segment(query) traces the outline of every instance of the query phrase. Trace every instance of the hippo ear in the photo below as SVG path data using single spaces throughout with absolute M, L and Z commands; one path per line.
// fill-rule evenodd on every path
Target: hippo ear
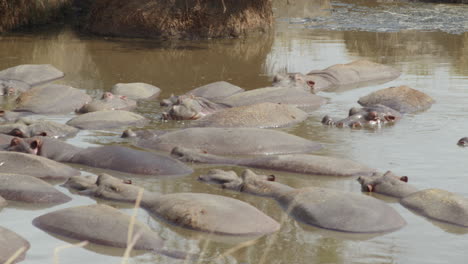
M 400 176 L 400 180 L 404 182 L 408 182 L 408 177 L 406 176 L 402 176 L 401 178 Z
M 5 112 L 4 110 L 0 110 L 0 116 L 4 116 Z
M 275 181 L 276 177 L 275 175 L 271 174 L 269 175 L 267 175 L 267 181 Z
M 47 132 L 42 132 L 37 135 L 40 136 L 46 137 L 47 136 Z
M 373 192 L 374 188 L 375 187 L 371 184 L 367 184 L 369 185 L 366 185 L 368 193 L 369 192 Z
M 9 134 L 10 135 L 21 138 L 24 138 L 24 134 L 23 133 L 20 129 L 16 128 L 12 130 Z
M 12 139 L 10 143 L 10 146 L 16 146 L 20 144 L 20 139 L 16 137 Z
M 306 82 L 309 87 L 314 88 L 315 84 L 315 82 L 310 80 Z

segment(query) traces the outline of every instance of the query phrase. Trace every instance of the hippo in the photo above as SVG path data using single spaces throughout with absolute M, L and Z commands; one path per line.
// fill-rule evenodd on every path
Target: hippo
M 33 221 L 33 225 L 44 231 L 54 234 L 81 241 L 86 240 L 92 243 L 107 246 L 121 248 L 126 248 L 128 245 L 127 235 L 130 224 L 133 224 L 134 235 L 139 237 L 133 246 L 134 250 L 147 250 L 166 255 L 175 258 L 184 259 L 191 256 L 188 254 L 180 251 L 163 249 L 164 241 L 160 238 L 158 234 L 145 224 L 137 220 L 133 221 L 129 215 L 125 214 L 114 208 L 107 205 L 97 204 L 91 205 L 74 207 L 58 210 L 36 217 Z
M 35 87 L 21 94 L 16 101 L 17 105 L 14 111 L 21 112 L 29 112 L 39 114 L 66 114 L 72 112 L 81 107 L 85 104 L 91 101 L 91 97 L 85 93 L 86 92 L 69 86 L 53 84 L 55 85 L 51 85 Z
M 16 233 L 6 228 L 0 226 L 0 263 L 11 263 L 9 264 L 17 263 L 21 261 L 25 258 L 26 253 L 30 247 L 30 243 L 22 237 Z
M 169 111 L 162 113 L 162 119 L 167 120 L 195 120 L 224 109 L 230 108 L 231 106 L 223 104 L 215 103 L 203 97 L 186 96 L 185 95 L 181 96 L 177 96 L 177 100 L 173 101 L 169 110 Z
M 464 137 L 460 139 L 457 143 L 458 146 L 460 146 L 464 147 L 468 145 L 468 137 Z
M 14 123 L 9 123 L 0 125 L 0 133 L 11 135 L 16 137 L 25 138 L 37 136 L 45 136 L 57 138 L 67 137 L 71 137 L 77 134 L 79 130 L 77 128 L 51 121 L 40 119 L 42 120 L 30 120 L 25 118 L 21 118 Z
M 383 125 L 391 125 L 400 120 L 402 115 L 398 112 L 388 107 L 381 105 L 372 105 L 374 106 L 359 108 L 354 108 L 354 107 L 349 110 L 348 117 L 337 121 L 335 121 L 327 115 L 322 118 L 322 124 L 330 126 L 342 127 L 359 128 L 365 127 L 368 128 L 372 128 L 379 127 Z
M 133 110 L 137 105 L 136 100 L 130 99 L 125 96 L 119 95 L 115 95 L 110 92 L 104 92 L 100 100 L 94 100 L 84 105 L 80 108 L 75 111 L 78 113 L 86 113 L 99 111 L 110 110 Z
M 284 75 L 282 74 L 278 74 L 274 76 L 273 83 L 272 85 L 275 87 L 296 87 L 303 88 L 305 91 L 310 92 L 315 92 L 315 82 L 311 80 L 306 80 L 307 78 L 308 77 L 303 74 L 299 73 L 292 73 Z
M 240 93 L 246 91 L 239 87 L 224 81 L 219 81 L 202 86 L 194 89 L 184 94 L 185 97 L 201 97 L 210 100 L 216 100 L 230 96 L 234 94 Z M 171 106 L 177 103 L 178 97 L 173 95 L 169 98 L 161 101 L 161 106 Z
M 142 116 L 138 114 L 132 112 L 121 110 L 105 110 L 99 111 L 86 113 L 73 118 L 66 123 L 67 125 L 82 129 L 98 130 L 105 129 L 112 129 L 125 127 L 132 126 L 143 126 L 150 122 L 149 120 Z
M 113 94 L 128 97 L 126 98 L 134 100 L 143 99 L 155 99 L 160 95 L 161 89 L 155 86 L 149 84 L 143 83 L 117 83 L 112 87 L 111 91 Z
M 205 127 L 201 128 L 188 128 L 162 134 L 157 132 L 145 131 L 137 131 L 133 134 L 134 144 L 139 147 L 170 152 L 175 146 L 181 146 L 192 149 L 197 149 L 211 154 L 226 155 L 265 155 L 274 154 L 305 153 L 312 152 L 322 148 L 321 144 L 293 135 L 280 131 L 256 128 L 218 128 Z M 133 133 L 127 133 L 129 136 Z
M 364 175 L 372 175 L 376 170 L 367 167 L 351 160 L 307 154 L 296 154 L 274 155 L 263 156 L 251 158 L 235 158 L 213 155 L 181 147 L 175 147 L 171 152 L 172 156 L 184 162 L 191 162 L 215 164 L 232 165 L 243 166 L 255 168 L 282 171 L 311 175 L 338 176 L 343 177 Z
M 181 162 L 166 156 L 149 152 L 137 150 L 121 146 L 112 145 L 96 147 L 90 147 L 85 149 L 71 145 L 62 141 L 49 138 L 34 137 L 26 139 L 17 138 L 13 138 L 6 150 L 38 155 L 44 157 L 60 162 L 74 163 L 99 168 L 144 175 L 188 175 L 194 171 Z
M 14 152 L 0 151 L 0 173 L 13 173 L 32 176 L 41 179 L 46 180 L 63 181 L 69 178 L 69 177 L 79 175 L 79 171 L 66 165 L 41 156 L 31 155 L 24 153 Z
M 383 83 L 395 79 L 400 76 L 401 73 L 397 70 L 391 67 L 365 60 L 359 60 L 346 64 L 340 64 L 334 65 L 322 70 L 315 70 L 311 71 L 305 75 L 299 74 L 298 78 L 291 78 L 290 76 L 278 75 L 274 77 L 273 86 L 280 85 L 284 86 L 291 83 L 296 83 L 299 78 L 299 84 L 306 81 L 306 82 L 311 84 L 312 92 L 316 92 L 324 90 L 332 90 L 337 88 L 353 86 L 363 86 L 372 83 Z
M 42 180 L 32 176 L 17 174 L 10 174 L 0 173 L 0 195 L 7 200 L 17 201 L 26 203 L 41 204 L 60 204 L 65 203 L 71 200 L 71 198 L 55 189 L 52 185 Z
M 14 95 L 29 90 L 31 87 L 47 83 L 64 77 L 64 73 L 60 71 L 51 65 L 47 64 L 39 65 L 29 64 L 12 67 L 1 71 L 0 72 L 0 91 L 1 95 Z
M 424 93 L 406 86 L 399 86 L 397 87 L 391 87 L 379 90 L 372 93 L 366 96 L 360 98 L 358 101 L 359 104 L 366 107 L 375 105 L 380 104 L 391 108 L 401 113 L 401 114 L 410 113 L 420 112 L 429 109 L 435 101 L 429 96 Z
M 378 233 L 389 232 L 397 230 L 404 226 L 406 222 L 394 209 L 378 199 L 358 194 L 323 188 L 311 187 L 295 189 L 289 186 L 280 183 L 274 182 L 274 176 L 270 176 L 258 175 L 247 169 L 239 177 L 235 172 L 212 169 L 207 174 L 199 176 L 199 181 L 220 185 L 222 188 L 256 195 L 269 197 L 275 199 L 282 208 L 295 219 L 300 222 L 317 227 L 341 232 L 356 233 Z
M 153 215 L 171 224 L 192 230 L 211 233 L 220 235 L 237 236 L 258 236 L 272 233 L 278 231 L 280 226 L 277 222 L 254 207 L 249 204 L 239 200 L 222 196 L 202 193 L 183 193 L 161 194 L 145 191 L 141 203 L 141 207 L 145 209 Z M 69 179 L 64 186 L 74 190 L 78 190 L 78 193 L 93 197 L 122 202 L 130 203 L 134 203 L 141 188 L 124 182 L 107 174 L 100 174 L 96 181 L 82 177 L 74 177 Z
M 407 208 L 412 210 L 419 214 L 429 218 L 450 224 L 464 227 L 468 227 L 468 198 L 440 189 L 431 189 L 419 190 L 407 183 L 407 178 L 400 178 L 391 173 L 373 175 L 373 177 L 360 177 L 358 180 L 362 186 L 362 190 L 366 192 L 374 192 L 398 198 L 401 204 Z

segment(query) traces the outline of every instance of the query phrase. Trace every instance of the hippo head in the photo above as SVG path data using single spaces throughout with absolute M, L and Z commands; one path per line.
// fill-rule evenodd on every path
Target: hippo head
M 168 112 L 163 113 L 162 118 L 166 120 L 195 120 L 200 118 L 208 114 L 227 107 L 229 107 L 225 105 L 219 104 L 212 102 L 207 99 L 202 97 L 188 96 L 179 96 L 177 102 L 172 106 Z
M 239 176 L 233 171 L 226 171 L 218 169 L 212 169 L 206 174 L 198 176 L 198 180 L 207 183 L 220 185 L 224 189 L 228 189 L 242 192 L 245 191 L 252 193 L 257 193 L 254 189 L 258 186 L 254 183 L 257 181 L 275 181 L 275 175 L 258 175 L 248 169 L 243 172 L 241 176 Z
M 299 73 L 292 73 L 288 74 L 276 74 L 273 79 L 273 86 L 280 87 L 295 87 L 304 88 L 306 91 L 315 92 L 314 85 L 315 87 L 315 82 L 312 80 L 310 80 L 309 76 Z
M 42 146 L 42 140 L 35 138 L 33 138 L 26 140 L 16 137 L 11 140 L 10 144 L 7 148 L 8 151 L 22 152 L 36 155 L 40 155 L 40 150 Z
M 392 124 L 401 118 L 401 114 L 398 112 L 388 107 L 381 105 L 375 105 L 375 106 L 359 108 L 354 107 L 349 110 L 347 117 L 338 121 L 334 121 L 333 119 L 326 115 L 322 120 L 322 124 L 331 126 L 334 125 L 337 127 L 349 127 L 353 128 L 370 127 L 368 128 L 377 127 L 386 124 Z
M 364 192 L 373 192 L 394 197 L 401 198 L 414 192 L 417 191 L 413 186 L 407 184 L 408 180 L 408 176 L 398 176 L 389 171 L 388 170 L 385 174 L 375 173 L 371 176 L 362 176 L 357 179 L 361 186 L 361 190 Z
M 80 176 L 71 177 L 68 181 L 63 184 L 63 186 L 76 191 L 80 194 L 92 196 L 103 199 L 116 201 L 133 203 L 136 199 L 141 188 L 131 185 L 131 181 L 119 179 L 107 174 L 103 173 L 94 178 L 88 178 Z
M 464 137 L 460 139 L 457 143 L 458 146 L 462 146 L 463 147 L 468 146 L 468 137 Z

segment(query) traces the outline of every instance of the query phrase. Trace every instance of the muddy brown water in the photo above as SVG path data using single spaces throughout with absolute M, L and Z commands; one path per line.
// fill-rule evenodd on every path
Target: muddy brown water
M 384 2 L 385 3 L 315 1 L 312 6 L 304 6 L 306 1 L 290 1 L 292 6 L 276 2 L 277 19 L 276 32 L 268 36 L 236 40 L 217 40 L 167 43 L 145 40 L 113 39 L 80 35 L 68 29 L 51 29 L 0 36 L 0 69 L 28 63 L 50 63 L 65 72 L 66 77 L 58 82 L 85 89 L 92 95 L 97 95 L 117 82 L 147 82 L 162 88 L 161 98 L 181 93 L 210 82 L 224 80 L 248 89 L 268 86 L 276 72 L 304 72 L 358 59 L 366 59 L 390 65 L 403 71 L 401 77 L 389 83 L 359 88 L 320 93 L 329 99 L 329 103 L 313 113 L 305 122 L 283 130 L 321 143 L 326 147 L 318 154 L 352 159 L 382 171 L 391 170 L 400 175 L 408 175 L 411 183 L 420 188 L 442 188 L 468 197 L 467 149 L 456 146 L 457 139 L 468 135 L 468 19 L 460 21 L 454 19 L 446 21 L 450 31 L 438 24 L 431 30 L 429 26 L 434 20 L 417 20 L 418 13 L 423 18 L 435 8 L 443 12 L 465 13 L 467 6 Z M 196 177 L 213 166 L 197 164 L 195 174 L 181 178 L 136 177 L 121 175 L 152 191 L 164 193 L 185 192 L 205 192 L 233 197 L 250 203 L 280 222 L 282 226 L 278 233 L 255 239 L 237 239 L 209 236 L 168 225 L 139 210 L 139 219 L 148 224 L 166 240 L 168 248 L 202 253 L 204 263 L 466 263 L 468 243 L 468 230 L 429 220 L 404 208 L 394 200 L 381 197 L 399 212 L 408 222 L 407 226 L 395 232 L 370 236 L 343 234 L 305 226 L 286 216 L 276 203 L 268 199 L 226 191 L 197 182 Z M 71 202 L 50 208 L 36 208 L 14 202 L 0 212 L 0 225 L 12 229 L 30 241 L 31 246 L 24 263 L 120 263 L 123 251 L 92 245 L 85 248 L 68 248 L 55 254 L 53 249 L 69 243 L 31 226 L 31 220 L 35 217 L 60 208 L 95 203 L 92 199 L 69 193 L 65 188 L 56 187 L 74 198 Z M 331 129 L 320 125 L 320 118 L 326 114 L 336 117 L 344 117 L 350 107 L 355 106 L 358 98 L 378 89 L 397 85 L 407 85 L 427 93 L 437 101 L 429 111 L 405 116 L 397 125 L 374 130 Z M 319 186 L 355 192 L 361 191 L 355 178 L 320 177 L 275 173 L 280 181 L 295 187 Z M 125 142 L 118 138 L 119 131 L 84 131 L 68 142 L 82 146 Z M 165 129 L 181 127 L 181 123 L 156 121 L 161 109 L 155 101 L 141 104 L 138 111 L 155 120 L 151 126 Z M 408 12 L 393 19 L 402 27 L 393 30 L 385 29 L 372 22 L 380 16 L 369 16 L 369 10 L 386 14 Z M 153 253 L 135 252 L 128 263 L 182 263 Z M 47 117 L 62 122 L 70 119 L 71 115 Z M 110 203 L 131 214 L 131 206 Z M 350 12 L 349 23 L 343 23 L 343 12 Z M 97 170 L 83 168 L 83 174 L 94 174 Z M 356 12 L 361 12 L 366 19 L 356 20 Z

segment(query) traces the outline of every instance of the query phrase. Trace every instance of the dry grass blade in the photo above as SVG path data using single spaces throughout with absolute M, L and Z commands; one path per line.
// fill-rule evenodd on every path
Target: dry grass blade
M 22 247 L 16 251 L 4 264 L 9 264 L 14 263 L 15 260 L 25 251 L 26 251 L 26 247 Z
M 217 259 L 215 260 L 221 259 L 228 255 L 230 255 L 237 251 L 241 249 L 252 245 L 256 243 L 257 242 L 256 238 L 255 240 L 251 240 L 249 241 L 243 242 L 229 249 L 222 253 L 214 259 Z
M 60 252 L 61 251 L 68 248 L 82 247 L 86 246 L 89 242 L 87 241 L 83 241 L 75 244 L 69 244 L 57 247 L 54 250 L 54 264 L 59 264 L 59 258 L 58 256 Z
M 121 264 L 126 264 L 128 261 L 131 252 L 136 242 L 139 238 L 140 234 L 133 236 L 135 223 L 139 208 L 140 208 L 140 204 L 143 196 L 144 190 L 143 188 L 140 188 L 138 194 L 137 198 L 135 202 L 134 210 L 129 224 L 127 239 L 127 245 Z

